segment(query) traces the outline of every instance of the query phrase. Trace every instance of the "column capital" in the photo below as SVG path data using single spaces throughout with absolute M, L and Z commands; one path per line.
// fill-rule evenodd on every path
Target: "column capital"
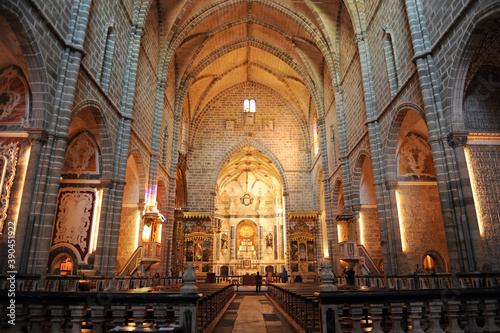
M 114 181 L 115 180 L 111 179 L 101 178 L 100 180 L 100 184 L 101 188 L 105 188 L 110 189 L 113 187 Z
M 361 204 L 353 204 L 352 207 L 352 209 L 355 214 L 358 213 L 361 209 Z
M 363 32 L 355 34 L 355 38 L 354 41 L 359 44 L 359 43 L 364 42 L 365 42 L 367 36 L 365 31 L 363 31 Z
M 456 132 L 458 133 L 450 133 L 447 137 L 448 142 L 449 144 L 452 148 L 463 147 L 467 142 L 468 138 L 466 133 Z
M 397 187 L 398 183 L 398 180 L 387 180 L 385 183 L 387 190 L 393 190 Z
M 43 129 L 27 129 L 28 135 L 28 139 L 32 144 L 34 143 L 42 145 L 46 143 L 48 138 L 48 132 Z

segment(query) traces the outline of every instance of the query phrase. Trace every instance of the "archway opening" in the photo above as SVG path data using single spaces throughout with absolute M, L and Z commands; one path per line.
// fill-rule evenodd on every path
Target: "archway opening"
M 285 247 L 284 209 L 283 190 L 284 186 L 278 169 L 267 155 L 252 146 L 246 146 L 230 157 L 222 169 L 219 175 L 215 200 L 215 217 L 219 222 L 219 232 L 215 234 L 214 264 L 216 272 L 222 272 L 221 267 L 229 267 L 229 274 L 239 275 L 252 274 L 257 271 L 264 272 L 266 267 L 272 266 L 275 271 L 281 271 L 285 263 L 284 251 Z

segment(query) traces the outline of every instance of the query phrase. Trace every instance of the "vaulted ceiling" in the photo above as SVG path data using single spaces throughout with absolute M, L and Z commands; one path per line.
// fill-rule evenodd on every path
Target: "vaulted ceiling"
M 306 1 L 259 0 L 255 1 L 241 0 L 195 1 L 161 0 L 160 7 L 163 34 L 165 38 L 166 49 L 164 59 L 169 71 L 176 70 L 176 88 L 180 93 L 180 101 L 193 122 L 208 103 L 226 89 L 247 82 L 254 82 L 268 87 L 290 102 L 305 123 L 309 121 L 311 107 L 322 108 L 323 74 L 333 62 L 333 43 L 340 4 L 340 0 Z

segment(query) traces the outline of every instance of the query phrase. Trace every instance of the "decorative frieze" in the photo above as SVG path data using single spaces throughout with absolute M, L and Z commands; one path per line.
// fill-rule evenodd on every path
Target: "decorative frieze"
M 96 212 L 95 212 L 97 197 L 96 189 L 86 188 L 62 188 L 58 197 L 52 241 L 51 249 L 62 246 L 70 247 L 77 256 L 80 262 L 85 262 L 87 256 L 90 252 L 90 243 L 93 224 Z
M 0 231 L 2 230 L 7 217 L 11 190 L 14 182 L 16 167 L 17 163 L 20 140 L 12 138 L 10 139 L 4 138 L 0 138 L 0 214 Z

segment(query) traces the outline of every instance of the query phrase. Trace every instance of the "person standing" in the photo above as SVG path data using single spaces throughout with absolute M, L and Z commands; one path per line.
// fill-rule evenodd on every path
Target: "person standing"
M 353 268 L 354 267 L 346 267 L 344 270 L 344 272 L 347 276 L 346 281 L 348 285 L 354 285 L 355 283 L 355 272 Z
M 286 270 L 286 268 L 283 269 L 282 278 L 282 283 L 287 283 L 288 278 L 288 274 Z
M 259 273 L 258 271 L 255 279 L 256 283 L 256 292 L 260 292 L 261 290 L 262 281 L 262 277 Z

